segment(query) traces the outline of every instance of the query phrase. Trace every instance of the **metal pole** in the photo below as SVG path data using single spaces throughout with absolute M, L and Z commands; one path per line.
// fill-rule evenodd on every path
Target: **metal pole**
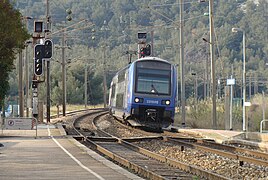
M 20 50 L 19 55 L 19 88 L 18 92 L 19 96 L 19 116 L 22 117 L 24 116 L 24 110 L 23 95 L 23 65 L 22 50 Z
M 246 55 L 245 42 L 245 32 L 243 29 L 243 131 L 246 131 L 246 109 L 245 105 L 246 99 L 246 65 L 245 67 L 246 63 L 246 57 L 245 59 Z
M 233 85 L 231 85 L 230 94 L 230 126 L 229 124 L 230 130 L 233 130 L 232 124 L 232 120 L 233 112 L 232 113 L 233 109 L 233 93 L 234 95 L 233 90 Z M 233 65 L 232 63 L 231 75 L 231 79 L 233 79 Z
M 230 92 L 230 125 L 229 126 L 231 131 L 233 129 L 232 124 L 232 118 L 233 112 L 232 114 L 233 106 L 233 85 L 231 85 L 230 89 L 231 87 Z M 231 76 L 231 80 L 233 78 L 232 74 Z
M 262 116 L 263 116 L 262 120 L 265 120 L 265 94 L 263 90 L 262 93 Z
M 46 78 L 47 84 L 47 88 L 46 92 L 47 90 L 46 96 L 47 94 L 47 104 L 46 102 L 47 108 L 47 123 L 51 122 L 50 121 L 50 60 L 47 60 L 47 65 Z M 46 13 L 46 30 L 50 29 L 49 28 L 49 21 L 48 23 L 49 17 L 49 0 L 46 0 L 46 6 L 47 4 Z
M 209 74 L 209 70 L 208 65 L 209 67 L 208 63 L 209 65 L 209 58 L 208 49 L 206 46 L 207 52 L 206 63 L 205 61 L 206 65 L 205 70 L 206 76 L 205 74 L 206 78 L 206 100 L 208 96 L 209 98 L 210 96 L 210 85 Z
M 28 57 L 28 44 L 26 45 L 25 54 L 25 80 L 26 86 L 25 84 L 26 89 L 25 87 L 25 91 L 26 97 L 25 95 L 26 103 L 26 117 L 29 117 L 29 108 L 28 104 L 29 94 L 29 72 Z
M 195 75 L 195 99 L 197 102 L 198 98 L 198 86 L 197 75 Z
M 213 0 L 209 0 L 209 11 L 210 29 L 210 48 L 211 66 L 211 71 L 212 89 L 212 125 L 213 129 L 217 129 L 216 109 L 216 85 L 215 70 L 215 66 L 214 53 L 215 55 L 214 46 L 214 35 L 213 18 Z
M 106 96 L 107 87 L 106 86 L 106 48 L 104 45 L 104 57 L 103 72 L 103 92 L 104 90 L 103 94 L 104 106 L 105 109 L 107 104 L 106 99 L 107 99 Z
M 252 85 L 252 74 L 250 71 L 249 78 L 249 88 L 248 86 L 249 93 L 249 97 L 248 95 L 250 101 L 251 97 L 252 91 L 251 93 Z
M 62 96 L 63 116 L 67 115 L 66 114 L 66 76 L 65 61 L 65 31 L 64 29 L 62 40 L 62 92 L 63 90 Z
M 183 27 L 184 23 L 183 16 L 184 5 L 183 0 L 180 0 L 180 70 L 181 88 L 181 115 L 182 125 L 184 128 L 186 124 L 185 119 L 185 88 L 184 71 L 184 49 L 183 32 Z
M 154 56 L 154 30 L 152 30 L 151 33 L 151 56 Z
M 108 25 L 105 19 L 104 23 L 105 37 L 104 52 L 104 56 L 103 60 L 104 58 L 103 69 L 103 89 L 104 93 L 103 91 L 104 108 L 106 108 L 107 104 L 107 99 L 106 94 L 107 88 L 106 83 L 107 85 L 106 78 L 106 56 L 107 40 L 107 35 Z
M 85 76 L 84 89 L 84 97 L 85 95 L 84 99 L 85 105 L 85 110 L 87 107 L 87 100 L 88 102 L 87 97 L 87 77 L 88 71 L 87 73 L 88 65 L 86 65 L 85 70 Z
M 46 72 L 47 76 L 47 123 L 51 122 L 50 121 L 50 62 L 51 61 L 47 60 L 47 72 L 46 70 L 47 74 Z

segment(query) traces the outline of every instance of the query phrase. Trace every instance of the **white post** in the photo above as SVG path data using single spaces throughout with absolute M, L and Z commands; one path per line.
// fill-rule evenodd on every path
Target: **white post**
M 232 111 L 233 107 L 232 109 L 233 104 L 232 106 L 233 102 L 233 85 L 231 85 L 230 96 L 230 123 L 229 127 L 230 125 L 230 130 L 232 130 L 233 129 L 232 124 Z M 232 76 L 231 74 L 231 78 L 232 80 Z
M 246 125 L 246 109 L 245 105 L 246 99 L 246 68 L 245 63 L 246 65 L 246 60 L 245 55 L 246 57 L 245 44 L 245 32 L 246 31 L 242 30 L 243 34 L 243 131 L 246 131 L 247 130 Z

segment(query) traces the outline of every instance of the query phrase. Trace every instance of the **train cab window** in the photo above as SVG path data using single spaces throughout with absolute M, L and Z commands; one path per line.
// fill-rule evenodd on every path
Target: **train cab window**
M 142 64 L 137 64 L 136 69 L 136 82 L 135 91 L 138 93 L 156 94 L 159 95 L 170 95 L 171 93 L 170 86 L 171 88 L 171 65 L 166 63 L 160 62 L 148 62 L 145 65 L 146 62 L 142 62 Z
M 119 73 L 118 76 L 118 83 L 121 82 L 123 82 L 125 79 L 125 71 L 123 71 Z

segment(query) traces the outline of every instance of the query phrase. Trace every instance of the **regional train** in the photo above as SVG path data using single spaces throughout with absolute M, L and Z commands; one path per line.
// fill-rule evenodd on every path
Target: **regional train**
M 175 65 L 172 64 L 166 60 L 155 57 L 145 57 L 137 60 L 127 66 L 121 70 L 113 77 L 109 91 L 109 110 L 111 115 L 124 122 L 133 126 L 137 126 L 146 127 L 154 129 L 159 129 L 168 128 L 174 121 L 177 87 L 177 74 Z

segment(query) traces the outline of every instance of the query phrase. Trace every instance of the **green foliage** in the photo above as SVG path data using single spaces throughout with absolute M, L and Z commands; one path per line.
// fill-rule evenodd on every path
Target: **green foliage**
M 139 0 L 118 0 L 114 1 L 100 0 L 83 0 L 79 1 L 69 0 L 50 2 L 51 17 L 54 30 L 77 22 L 84 18 L 95 24 L 94 28 L 96 32 L 92 33 L 90 28 L 67 33 L 67 45 L 73 48 L 66 50 L 66 59 L 72 59 L 67 70 L 68 90 L 67 102 L 83 103 L 84 69 L 86 64 L 90 63 L 88 59 L 96 59 L 88 72 L 88 91 L 90 103 L 99 104 L 103 101 L 102 95 L 103 91 L 102 81 L 103 75 L 103 64 L 105 59 L 107 67 L 107 85 L 109 86 L 112 75 L 128 63 L 126 50 L 137 50 L 137 32 L 148 32 L 148 42 L 154 39 L 154 55 L 166 59 L 171 62 L 179 64 L 179 20 L 180 6 L 177 0 L 149 0 L 145 1 Z M 246 69 L 259 77 L 259 92 L 267 90 L 267 85 L 263 82 L 267 81 L 268 72 L 265 64 L 268 60 L 267 27 L 268 29 L 267 12 L 268 4 L 266 0 L 259 0 L 259 5 L 249 0 L 214 1 L 214 23 L 216 39 L 215 45 L 216 79 L 227 78 L 232 74 L 236 81 L 234 92 L 235 97 L 241 97 L 242 57 L 242 32 L 232 33 L 231 28 L 236 27 L 246 31 Z M 209 40 L 209 18 L 202 15 L 208 11 L 208 2 L 193 1 L 185 4 L 184 15 L 184 42 L 185 68 L 186 98 L 191 97 L 194 83 L 191 73 L 197 73 L 198 99 L 203 98 L 203 83 L 210 80 L 205 78 L 206 72 L 210 78 L 210 64 L 209 43 L 204 42 L 202 38 Z M 25 4 L 17 1 L 16 6 L 26 15 L 36 17 L 44 17 L 45 11 L 43 1 L 24 0 Z M 62 79 L 60 64 L 52 63 L 51 72 L 52 100 L 60 104 Z M 208 111 L 193 103 L 191 119 L 196 123 L 197 113 L 201 113 L 203 119 L 207 118 L 209 124 L 211 104 L 199 101 Z M 73 21 L 65 23 L 66 8 L 72 9 Z M 235 122 L 241 123 L 240 107 L 234 110 Z M 223 125 L 223 111 L 220 107 L 218 111 L 219 125 Z M 61 51 L 54 49 L 54 59 L 61 61 Z M 61 45 L 61 38 L 56 36 L 52 37 L 55 44 Z M 104 21 L 106 21 L 106 31 L 104 31 Z M 154 29 L 154 37 L 149 33 Z M 77 62 L 73 60 L 82 56 Z M 131 60 L 135 60 L 137 56 L 133 56 Z M 206 61 L 208 65 L 208 71 L 206 71 Z M 95 41 L 90 37 L 95 36 Z M 15 88 L 15 83 L 10 85 Z
M 16 53 L 23 48 L 24 48 L 24 43 L 29 37 L 21 21 L 21 15 L 19 11 L 13 8 L 9 1 L 10 0 L 3 0 L 5 1 L 0 1 L 0 42 L 1 40 L 0 47 L 0 85 L 1 83 L 0 90 L 0 105 L 6 94 L 9 88 L 8 77 L 9 74 L 13 68 L 13 61 L 15 58 Z
M 260 131 L 260 123 L 262 119 L 263 121 L 263 114 L 266 120 L 267 118 L 268 113 L 267 97 L 264 97 L 260 94 L 255 96 L 251 99 L 251 105 L 247 110 L 248 123 L 249 131 Z
M 198 127 L 200 128 L 211 127 L 211 121 L 208 120 L 211 115 L 211 106 L 209 101 L 201 100 L 202 101 L 197 101 L 197 100 L 193 98 L 189 98 L 187 101 L 187 107 L 189 108 L 187 112 L 187 125 L 188 125 L 193 128 L 197 128 Z

